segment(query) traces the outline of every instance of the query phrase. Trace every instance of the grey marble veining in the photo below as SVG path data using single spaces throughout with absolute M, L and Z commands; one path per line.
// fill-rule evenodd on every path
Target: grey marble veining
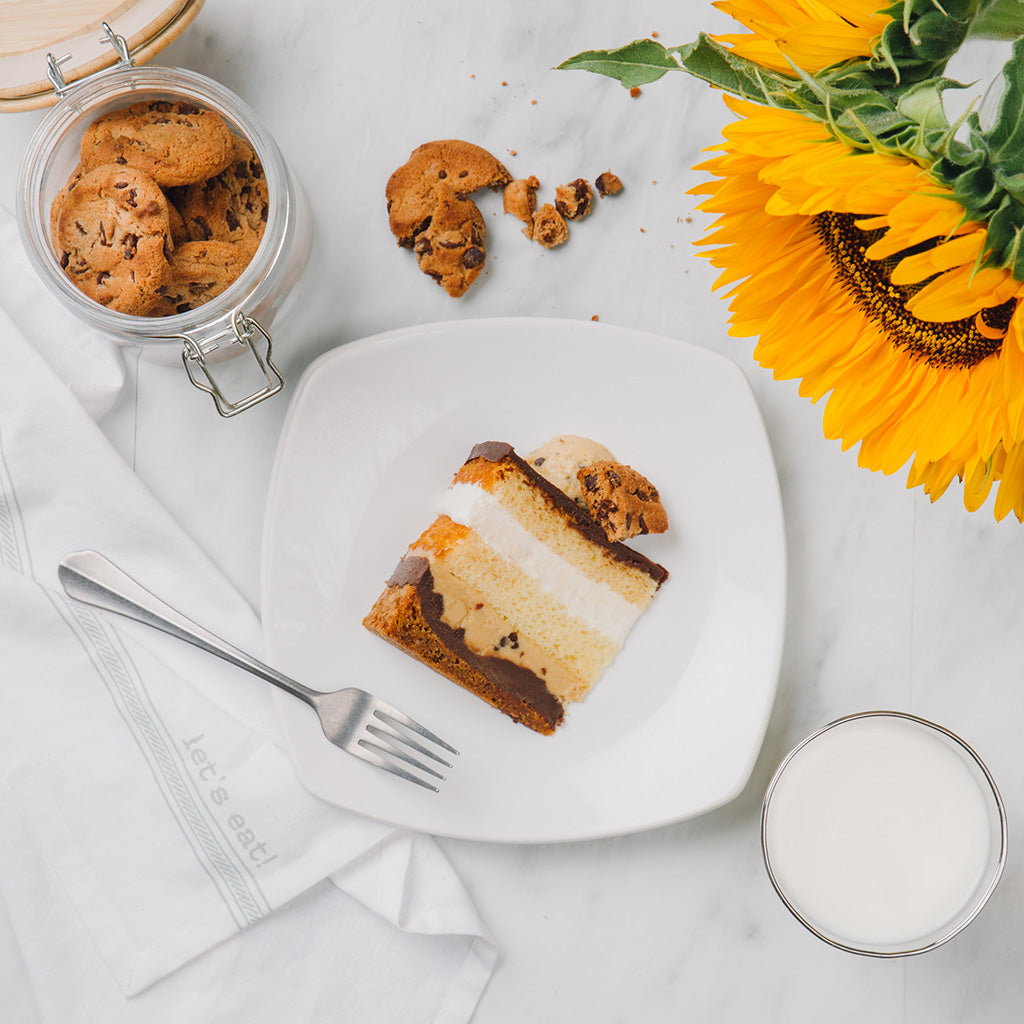
M 247 99 L 272 130 L 311 200 L 319 236 L 302 309 L 276 333 L 281 362 L 293 382 L 315 356 L 343 342 L 418 322 L 510 315 L 592 318 L 690 341 L 736 359 L 752 384 L 775 451 L 786 520 L 790 601 L 778 695 L 760 756 L 745 791 L 731 804 L 695 820 L 623 838 L 539 847 L 444 841 L 501 949 L 501 962 L 474 1019 L 476 1024 L 546 1021 L 818 1024 L 823 1021 L 922 1024 L 939 1021 L 1016 1022 L 1024 1004 L 1024 904 L 1017 850 L 1024 813 L 1024 763 L 1018 753 L 1024 698 L 1019 666 L 1024 662 L 1024 527 L 961 508 L 956 486 L 936 505 L 904 487 L 904 476 L 871 474 L 821 433 L 821 411 L 751 361 L 752 340 L 728 337 L 726 304 L 711 293 L 715 274 L 693 247 L 708 222 L 687 192 L 703 179 L 693 168 L 729 118 L 719 96 L 678 74 L 646 87 L 635 100 L 609 80 L 551 69 L 570 54 L 657 32 L 666 44 L 692 39 L 698 28 L 726 29 L 730 21 L 698 1 L 565 4 L 539 0 L 471 5 L 445 0 L 283 4 L 259 0 L 244 6 L 209 0 L 195 24 L 159 58 L 211 75 Z M 991 906 L 961 936 L 937 952 L 900 963 L 856 958 L 824 946 L 796 923 L 774 895 L 761 864 L 758 815 L 765 786 L 783 754 L 807 733 L 842 714 L 879 706 L 912 711 L 959 731 L 987 759 L 1007 802 L 1012 852 Z M 221 421 L 179 371 L 128 357 L 131 386 L 103 426 L 144 479 L 257 607 L 262 510 L 286 400 L 273 402 L 232 421 Z M 464 137 L 494 151 L 516 176 L 536 174 L 548 195 L 559 182 L 613 168 L 627 187 L 573 230 L 569 245 L 547 253 L 526 241 L 495 195 L 480 198 L 489 235 L 487 271 L 462 300 L 452 300 L 419 270 L 388 233 L 382 191 L 389 175 L 418 143 L 437 137 Z M 27 113 L 0 119 L 0 203 L 12 204 L 18 156 L 39 116 Z M 13 967 L 0 980 L 32 1020 Z M 623 352 L 623 372 L 644 374 Z M 965 53 L 964 69 L 989 73 Z

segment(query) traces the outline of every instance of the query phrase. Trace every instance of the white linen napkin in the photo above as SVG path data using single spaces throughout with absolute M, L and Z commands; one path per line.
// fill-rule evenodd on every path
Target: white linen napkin
M 111 338 L 85 326 L 48 294 L 36 276 L 21 245 L 15 218 L 0 205 L 0 306 L 75 395 L 94 420 L 99 420 L 112 406 L 124 384 L 125 370 L 119 349 Z M 69 336 L 76 338 L 73 346 L 66 343 Z
M 76 548 L 97 548 L 168 601 L 230 641 L 259 656 L 263 639 L 256 615 L 138 480 L 4 310 L 0 309 L 0 738 L 0 887 L 44 1024 L 205 1021 L 428 1021 L 452 1024 L 469 1020 L 497 958 L 466 892 L 434 841 L 325 805 L 301 788 L 286 754 L 268 685 L 200 651 L 142 625 L 77 604 L 64 596 L 55 576 L 59 559 Z

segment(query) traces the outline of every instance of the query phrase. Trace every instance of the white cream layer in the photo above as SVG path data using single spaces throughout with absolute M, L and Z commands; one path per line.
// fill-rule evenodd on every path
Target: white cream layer
M 644 609 L 628 601 L 603 582 L 593 580 L 555 553 L 519 524 L 491 493 L 474 484 L 456 483 L 441 498 L 439 512 L 456 522 L 475 531 L 487 546 L 510 561 L 517 569 L 531 578 L 539 588 L 560 601 L 573 616 L 620 646 Z

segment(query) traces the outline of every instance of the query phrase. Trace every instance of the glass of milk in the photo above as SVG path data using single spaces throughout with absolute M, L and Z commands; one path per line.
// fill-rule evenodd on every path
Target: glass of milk
M 998 882 L 1006 856 L 1007 831 L 1004 808 L 993 778 L 977 754 L 962 739 L 940 726 L 901 712 L 871 711 L 838 719 L 807 738 L 786 756 L 768 787 L 762 809 L 762 840 L 765 862 L 772 884 L 790 911 L 814 934 L 840 949 L 877 957 L 905 956 L 931 950 L 956 935 L 980 912 Z

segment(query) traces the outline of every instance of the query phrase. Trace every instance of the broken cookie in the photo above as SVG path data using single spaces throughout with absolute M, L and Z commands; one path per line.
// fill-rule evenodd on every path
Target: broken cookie
M 505 214 L 511 214 L 524 223 L 523 233 L 528 239 L 533 237 L 533 223 L 536 206 L 536 194 L 540 183 L 534 175 L 528 178 L 515 180 L 506 186 L 503 195 L 503 206 Z
M 579 178 L 569 183 L 558 186 L 556 190 L 555 208 L 567 220 L 578 220 L 590 212 L 592 200 L 592 189 L 585 179 Z
M 470 200 L 461 198 L 451 190 L 440 193 L 428 226 L 417 234 L 413 246 L 420 269 L 435 280 L 454 298 L 463 295 L 482 270 L 485 260 L 486 228 L 478 207 Z
M 439 189 L 452 189 L 460 200 L 484 187 L 499 191 L 513 179 L 506 168 L 491 154 L 479 146 L 458 140 L 438 140 L 423 144 L 413 151 L 406 163 L 391 175 L 385 190 L 390 227 L 400 246 L 412 248 L 416 235 L 427 227 L 439 199 Z
M 668 528 L 668 520 L 657 489 L 642 475 L 627 465 L 605 461 L 600 461 L 580 469 L 577 475 L 584 501 L 591 515 L 601 526 L 611 541 L 618 541 L 642 534 L 665 532 Z
M 600 195 L 604 197 L 616 194 L 622 190 L 623 186 L 621 180 L 609 170 L 600 174 L 595 180 L 595 185 Z
M 546 203 L 535 212 L 533 219 L 533 239 L 542 246 L 549 249 L 568 241 L 568 227 L 565 220 L 552 203 Z

